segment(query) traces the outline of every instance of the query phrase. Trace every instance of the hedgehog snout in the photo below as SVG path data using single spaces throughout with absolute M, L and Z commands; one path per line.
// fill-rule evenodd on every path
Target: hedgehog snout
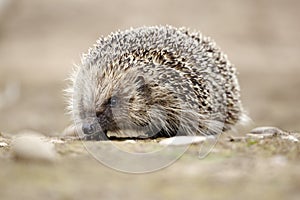
M 88 134 L 89 135 L 94 133 L 97 132 L 95 124 L 85 123 L 82 125 L 82 132 L 83 130 L 84 134 Z
M 104 119 L 106 118 L 99 117 L 101 118 L 94 116 L 96 117 L 92 117 L 86 118 L 81 122 L 81 128 L 84 134 L 89 135 L 101 135 L 106 134 L 107 130 L 107 120 Z
M 86 140 L 106 140 L 108 139 L 106 133 L 107 135 L 107 131 L 103 130 L 98 122 L 93 123 L 89 122 L 86 122 L 82 124 L 82 130 L 85 135 L 84 138 Z

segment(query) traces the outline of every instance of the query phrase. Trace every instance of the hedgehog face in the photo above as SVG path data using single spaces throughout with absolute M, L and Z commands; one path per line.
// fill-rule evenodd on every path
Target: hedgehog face
M 133 72 L 129 70 L 121 71 L 120 74 L 116 74 L 114 70 L 108 71 L 108 70 L 100 74 L 99 70 L 95 73 L 90 74 L 90 81 L 80 80 L 80 77 L 86 73 L 84 70 L 78 73 L 77 88 L 82 90 L 73 96 L 74 100 L 73 107 L 75 107 L 78 112 L 73 113 L 79 124 L 82 124 L 82 129 L 85 134 L 92 134 L 107 133 L 107 131 L 132 130 L 140 129 L 147 125 L 148 120 L 147 109 L 147 105 L 149 104 L 151 91 L 143 75 L 136 76 L 137 72 Z M 90 72 L 93 71 L 90 67 Z
M 123 79 L 114 83 L 108 93 L 103 99 L 97 99 L 96 104 L 96 116 L 100 125 L 104 130 L 113 131 L 117 131 L 121 129 L 136 129 L 133 127 L 143 124 L 145 120 L 144 118 L 141 118 L 141 116 L 146 116 L 146 107 L 148 101 L 146 96 L 150 94 L 149 93 L 146 95 L 147 86 L 144 82 L 144 78 L 141 76 L 132 79 L 128 78 Z M 99 90 L 100 94 L 102 92 Z

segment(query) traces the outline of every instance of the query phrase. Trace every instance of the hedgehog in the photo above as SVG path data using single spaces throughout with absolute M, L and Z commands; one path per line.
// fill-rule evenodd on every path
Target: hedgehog
M 80 127 L 86 140 L 104 140 L 116 138 L 129 138 L 133 137 L 143 139 L 165 137 L 199 135 L 205 136 L 218 134 L 232 129 L 238 123 L 244 121 L 246 115 L 240 100 L 240 89 L 235 68 L 213 40 L 196 31 L 191 31 L 186 28 L 177 28 L 170 26 L 157 26 L 149 27 L 145 26 L 112 33 L 106 37 L 100 37 L 89 51 L 81 56 L 81 64 L 75 66 L 71 79 L 71 84 L 67 90 L 68 96 L 68 109 L 74 121 L 76 127 Z

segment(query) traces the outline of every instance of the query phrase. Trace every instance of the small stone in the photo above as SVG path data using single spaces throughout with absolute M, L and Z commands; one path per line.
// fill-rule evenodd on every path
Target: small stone
M 54 148 L 54 144 L 50 143 L 52 142 L 47 141 L 43 135 L 28 133 L 29 134 L 24 134 L 16 136 L 12 141 L 11 148 L 14 157 L 19 160 L 38 161 L 42 161 L 53 162 L 56 158 L 56 153 Z
M 50 142 L 54 144 L 62 144 L 66 142 L 58 138 L 50 138 L 49 141 Z
M 138 143 L 134 140 L 125 140 L 124 143 L 128 143 L 133 144 Z
M 4 147 L 8 146 L 8 144 L 4 142 L 0 142 L 0 147 Z
M 258 127 L 254 129 L 250 131 L 251 132 L 247 134 L 247 136 L 255 138 L 262 139 L 269 137 L 273 137 L 277 136 L 281 138 L 282 139 L 288 140 L 294 142 L 299 142 L 299 140 L 296 135 L 297 135 L 297 133 L 293 133 L 286 131 L 284 131 L 276 127 Z
M 281 133 L 285 132 L 280 129 L 276 127 L 259 127 L 252 129 L 250 132 L 250 134 L 257 134 L 269 136 L 273 136 L 283 134 Z
M 299 139 L 292 135 L 282 135 L 281 138 L 287 140 L 294 142 L 299 142 Z
M 159 142 L 159 144 L 164 145 L 173 145 L 177 146 L 182 145 L 186 145 L 200 143 L 205 141 L 209 138 L 208 137 L 202 136 L 176 136 L 178 137 L 173 137 L 164 139 Z
M 274 135 L 270 134 L 254 134 L 248 133 L 247 135 L 246 133 L 247 137 L 248 137 L 256 139 L 262 139 L 274 137 Z

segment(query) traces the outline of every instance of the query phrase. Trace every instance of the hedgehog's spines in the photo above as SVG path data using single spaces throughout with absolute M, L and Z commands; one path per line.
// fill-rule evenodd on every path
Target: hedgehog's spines
M 93 112 L 101 107 L 103 102 L 113 94 L 110 90 L 122 93 L 122 90 L 134 91 L 134 87 L 128 84 L 135 79 L 132 78 L 142 73 L 155 89 L 149 98 L 155 98 L 155 92 L 161 94 L 163 99 L 173 99 L 168 93 L 173 92 L 179 100 L 179 107 L 172 106 L 170 101 L 163 106 L 149 111 L 150 123 L 149 129 L 154 130 L 163 127 L 170 137 L 172 130 L 176 124 L 170 124 L 162 115 L 167 113 L 173 123 L 180 110 L 181 114 L 181 129 L 191 135 L 196 129 L 198 134 L 215 133 L 221 130 L 227 130 L 242 118 L 244 112 L 240 103 L 239 88 L 234 67 L 227 57 L 210 37 L 204 36 L 200 33 L 184 27 L 178 29 L 168 25 L 166 26 L 157 26 L 133 28 L 123 31 L 118 30 L 105 37 L 100 37 L 93 46 L 86 54 L 82 54 L 82 66 L 75 69 L 73 80 L 73 89 L 68 90 L 70 100 L 69 106 L 75 118 L 80 121 L 79 113 Z M 142 123 L 148 118 L 137 113 L 129 113 Z M 123 126 L 134 127 L 135 123 L 127 119 L 128 124 Z M 142 104 L 149 101 L 143 102 L 143 98 L 135 103 Z M 193 120 L 198 119 L 196 126 Z M 84 116 L 92 116 L 88 114 L 80 114 Z M 224 127 L 220 128 L 223 123 Z

